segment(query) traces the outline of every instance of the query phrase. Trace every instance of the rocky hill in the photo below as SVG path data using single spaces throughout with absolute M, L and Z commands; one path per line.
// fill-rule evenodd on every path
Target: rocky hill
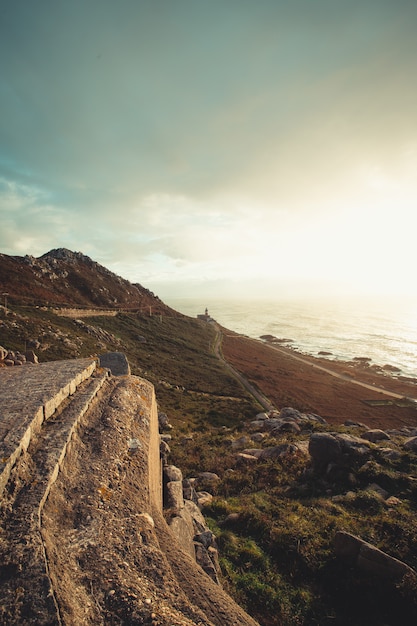
M 50 251 L 38 258 L 28 255 L 23 257 L 0 254 L 0 294 L 8 293 L 8 302 L 18 304 L 100 308 L 138 310 L 152 307 L 153 311 L 173 315 L 177 314 L 150 291 L 139 284 L 133 284 L 117 275 L 80 252 L 73 252 L 64 248 L 59 248 Z

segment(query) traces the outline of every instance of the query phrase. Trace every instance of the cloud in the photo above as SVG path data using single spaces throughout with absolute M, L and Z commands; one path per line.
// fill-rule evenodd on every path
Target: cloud
M 188 279 L 266 275 L 291 277 L 329 272 L 325 251 L 338 259 L 338 271 L 349 277 L 349 267 L 341 251 L 348 252 L 342 236 L 351 215 L 363 215 L 372 241 L 372 221 L 379 210 L 393 216 L 401 198 L 405 228 L 411 229 L 417 188 L 414 179 L 417 140 L 416 113 L 417 5 L 407 2 L 355 1 L 280 2 L 275 0 L 218 2 L 107 1 L 59 3 L 42 0 L 36 3 L 8 3 L 0 25 L 0 166 L 0 242 L 3 252 L 41 254 L 53 247 L 63 246 L 82 251 L 134 280 Z M 390 230 L 383 219 L 383 242 Z M 382 247 L 372 243 L 374 252 L 382 256 Z

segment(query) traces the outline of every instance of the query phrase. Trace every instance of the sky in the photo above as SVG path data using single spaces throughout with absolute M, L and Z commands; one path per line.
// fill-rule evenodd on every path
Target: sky
M 0 44 L 0 253 L 39 256 L 51 249 L 63 247 L 82 252 L 130 281 L 140 283 L 161 297 L 228 296 L 274 297 L 299 293 L 380 293 L 394 297 L 402 293 L 417 293 L 415 250 L 417 209 L 417 4 L 413 0 L 86 0 L 1 0 Z

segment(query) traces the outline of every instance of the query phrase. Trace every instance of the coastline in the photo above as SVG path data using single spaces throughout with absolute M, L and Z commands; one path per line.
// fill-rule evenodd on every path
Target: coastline
M 223 336 L 222 351 L 225 358 L 234 368 L 240 372 L 277 407 L 292 406 L 304 412 L 314 413 L 323 416 L 329 423 L 342 424 L 347 420 L 364 423 L 373 428 L 396 428 L 417 426 L 417 405 L 404 398 L 417 399 L 417 379 L 401 379 L 390 374 L 377 371 L 364 362 L 334 360 L 308 355 L 281 344 L 279 346 L 239 334 L 222 327 Z

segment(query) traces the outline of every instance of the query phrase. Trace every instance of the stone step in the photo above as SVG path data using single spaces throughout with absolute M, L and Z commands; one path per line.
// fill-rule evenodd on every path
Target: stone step
M 51 417 L 64 400 L 74 393 L 81 383 L 92 375 L 97 366 L 94 359 L 80 359 L 78 360 L 50 362 L 20 367 L 0 368 L 0 496 L 7 482 L 12 468 L 23 451 L 27 450 L 31 440 L 40 430 L 44 421 Z
M 42 510 L 50 490 L 58 475 L 72 436 L 82 418 L 86 413 L 108 377 L 108 371 L 102 370 L 81 383 L 75 393 L 59 406 L 52 417 L 44 421 L 39 432 L 33 436 L 28 447 L 17 461 L 11 473 L 10 479 L 3 494 L 3 505 L 0 519 L 2 531 L 2 541 L 0 547 L 0 608 L 0 624 L 2 611 L 10 617 L 13 613 L 17 594 L 26 608 L 19 613 L 20 617 L 27 611 L 28 623 L 58 624 L 60 620 L 48 571 L 48 564 L 42 536 Z M 19 572 L 24 572 L 23 581 L 19 576 Z

